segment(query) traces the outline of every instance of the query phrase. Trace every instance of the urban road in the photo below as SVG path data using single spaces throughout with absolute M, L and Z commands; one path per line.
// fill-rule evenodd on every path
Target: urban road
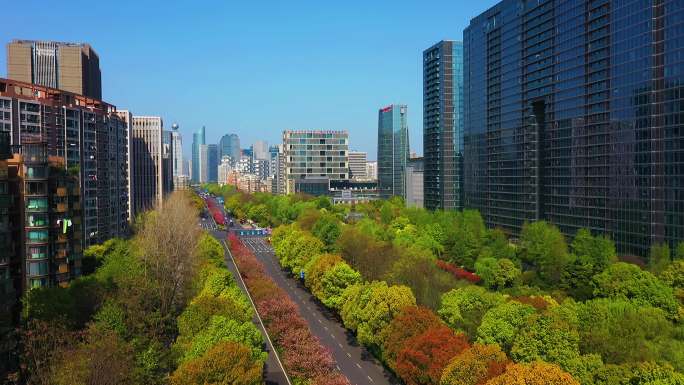
M 299 306 L 301 315 L 307 322 L 312 333 L 320 339 L 324 346 L 329 349 L 337 363 L 338 368 L 349 380 L 353 385 L 397 385 L 401 383 L 390 373 L 362 346 L 357 343 L 355 336 L 342 326 L 338 318 L 321 304 L 295 279 L 281 269 L 276 260 L 272 247 L 261 238 L 255 237 L 241 237 L 245 244 L 265 266 L 265 270 L 279 287 L 284 289 L 291 299 Z M 265 364 L 265 381 L 267 385 L 290 385 L 273 349 L 275 348 L 267 341 L 266 347 L 268 358 Z M 207 230 L 220 242 L 225 246 L 227 232 L 219 229 L 211 218 L 200 220 L 201 227 Z M 229 255 L 227 248 L 225 254 L 226 265 L 236 277 L 236 281 L 242 290 L 247 292 L 243 282 L 238 277 L 237 269 Z M 256 318 L 255 323 L 260 329 L 263 335 L 267 335 L 266 331 Z

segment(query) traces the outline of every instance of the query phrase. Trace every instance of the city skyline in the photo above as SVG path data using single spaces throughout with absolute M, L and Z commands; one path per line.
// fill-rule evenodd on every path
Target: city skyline
M 396 103 L 407 104 L 412 112 L 409 122 L 411 151 L 422 152 L 422 50 L 443 39 L 459 40 L 470 19 L 496 3 L 492 0 L 472 4 L 442 1 L 436 6 L 443 11 L 438 14 L 418 3 L 389 7 L 387 2 L 353 5 L 325 5 L 308 1 L 295 4 L 215 4 L 208 13 L 205 7 L 122 1 L 114 9 L 103 4 L 48 10 L 35 1 L 6 4 L 6 11 L 11 14 L 0 34 L 0 40 L 6 43 L 16 38 L 89 43 L 100 56 L 103 98 L 121 108 L 130 108 L 140 115 L 159 115 L 168 123 L 178 122 L 182 136 L 188 138 L 204 124 L 207 132 L 207 143 L 217 143 L 222 135 L 235 132 L 246 145 L 259 140 L 278 144 L 283 130 L 347 130 L 350 135 L 350 148 L 368 153 L 368 160 L 376 160 L 375 142 L 378 106 Z M 0 54 L 0 77 L 6 77 L 6 54 Z M 66 20 L 78 24 L 79 28 L 53 28 Z M 191 140 L 184 140 L 184 156 L 190 156 Z M 212 52 L 212 61 L 195 60 L 208 52 Z M 155 12 L 141 24 L 135 16 Z M 135 84 L 139 92 L 130 93 L 130 84 Z M 183 20 L 183 28 L 179 28 L 176 20 Z M 245 76 L 252 71 L 259 76 Z M 323 88 L 333 91 L 321 94 Z M 107 13 L 107 18 L 95 17 Z M 292 97 L 294 88 L 300 90 Z

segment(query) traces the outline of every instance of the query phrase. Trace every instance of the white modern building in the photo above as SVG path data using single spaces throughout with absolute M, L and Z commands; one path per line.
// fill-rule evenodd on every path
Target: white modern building
M 368 179 L 367 172 L 367 153 L 358 151 L 349 151 L 349 163 L 350 179 L 357 180 L 364 180 Z
M 348 141 L 348 131 L 300 130 L 288 130 L 283 132 L 283 139 L 285 162 L 286 193 L 297 193 L 295 181 L 299 180 L 327 178 L 329 180 L 349 180 Z

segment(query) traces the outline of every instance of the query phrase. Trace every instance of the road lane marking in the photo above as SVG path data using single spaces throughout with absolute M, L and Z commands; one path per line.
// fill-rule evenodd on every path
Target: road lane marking
M 351 358 L 351 354 L 347 352 L 346 355 L 350 358 Z
M 356 363 L 356 366 L 360 369 L 361 369 L 361 365 L 360 367 L 359 363 Z

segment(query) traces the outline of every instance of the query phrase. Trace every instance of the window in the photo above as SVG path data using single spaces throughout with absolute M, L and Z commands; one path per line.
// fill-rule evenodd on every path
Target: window
M 47 242 L 48 238 L 48 231 L 46 230 L 29 230 L 27 233 L 27 242 L 30 243 L 40 243 Z
M 27 202 L 27 210 L 32 211 L 46 211 L 48 206 L 47 198 L 29 198 Z
M 29 276 L 36 276 L 47 275 L 48 273 L 48 262 L 46 261 L 42 261 L 40 262 L 33 262 L 29 263 Z
M 30 246 L 32 247 L 28 247 L 27 253 L 27 257 L 30 259 L 44 259 L 48 257 L 47 254 L 47 247 L 45 246 Z

